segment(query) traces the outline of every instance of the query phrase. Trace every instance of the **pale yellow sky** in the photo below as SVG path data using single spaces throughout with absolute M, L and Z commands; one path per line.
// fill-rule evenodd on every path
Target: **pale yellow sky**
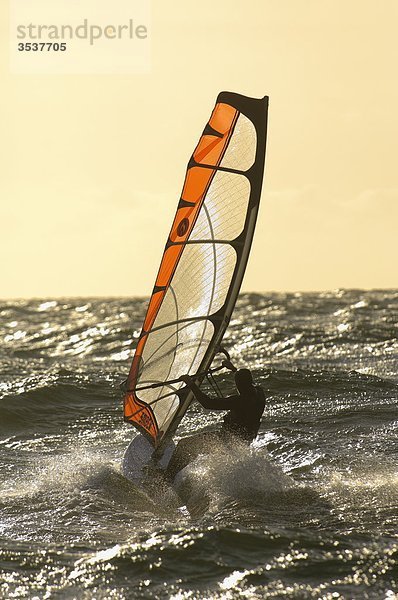
M 0 297 L 83 295 L 148 295 L 151 290 L 181 190 L 186 164 L 220 90 L 229 90 L 258 97 L 268 94 L 270 99 L 266 173 L 258 225 L 243 289 L 260 291 L 326 289 L 341 287 L 397 287 L 398 194 L 398 68 L 398 0 L 202 0 L 198 2 L 152 0 L 152 66 L 149 75 L 10 75 L 8 66 L 7 47 L 8 15 L 2 3 L 0 106 L 2 122 L 0 204 L 2 274 L 0 284 Z

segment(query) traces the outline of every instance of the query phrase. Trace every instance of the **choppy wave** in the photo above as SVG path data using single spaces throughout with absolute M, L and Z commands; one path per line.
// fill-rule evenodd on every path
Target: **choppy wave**
M 122 420 L 118 383 L 125 377 L 145 308 L 146 299 L 46 299 L 9 301 L 0 303 L 0 454 L 1 465 L 0 530 L 0 596 L 7 598 L 193 598 L 393 598 L 398 586 L 398 485 L 396 459 L 398 448 L 398 344 L 397 291 L 340 290 L 318 294 L 246 294 L 240 298 L 225 341 L 237 366 L 249 364 L 269 397 L 259 437 L 253 449 L 237 449 L 229 457 L 213 455 L 190 466 L 199 490 L 210 497 L 193 519 L 181 508 L 173 490 L 159 489 L 154 496 L 134 487 L 120 473 L 120 460 L 133 432 Z M 216 424 L 220 417 L 193 406 L 184 420 L 178 435 L 185 435 Z M 221 374 L 217 381 L 226 394 L 232 391 L 231 379 Z

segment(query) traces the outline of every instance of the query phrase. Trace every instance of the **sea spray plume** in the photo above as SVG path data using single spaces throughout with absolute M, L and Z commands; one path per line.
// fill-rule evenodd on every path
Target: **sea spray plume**
M 226 502 L 232 499 L 238 502 L 248 502 L 254 505 L 261 503 L 264 498 L 276 493 L 282 493 L 293 488 L 297 485 L 279 466 L 271 462 L 265 449 L 257 450 L 248 447 L 243 443 L 237 441 L 233 445 L 213 444 L 209 454 L 201 455 L 183 470 L 180 476 L 177 476 L 177 489 L 181 497 L 185 499 L 189 510 L 196 514 L 198 502 L 201 510 L 205 508 L 215 513 Z

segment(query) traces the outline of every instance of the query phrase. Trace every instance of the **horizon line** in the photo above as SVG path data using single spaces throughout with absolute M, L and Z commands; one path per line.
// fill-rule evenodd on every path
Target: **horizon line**
M 338 287 L 334 288 L 318 288 L 302 290 L 298 289 L 255 291 L 241 291 L 238 296 L 249 295 L 286 294 L 308 294 L 319 293 L 356 292 L 376 292 L 383 291 L 398 292 L 398 287 Z M 151 293 L 146 294 L 139 294 L 135 295 L 117 294 L 101 295 L 103 294 L 69 295 L 47 295 L 39 296 L 35 295 L 31 296 L 0 296 L 0 301 L 40 300 L 53 299 L 51 300 L 71 299 L 148 299 L 151 297 Z

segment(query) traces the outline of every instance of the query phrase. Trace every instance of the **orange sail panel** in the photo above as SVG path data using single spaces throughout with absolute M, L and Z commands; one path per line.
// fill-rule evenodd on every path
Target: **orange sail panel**
M 145 434 L 156 447 L 173 433 L 192 399 L 192 394 L 182 396 L 177 393 L 184 383 L 175 380 L 185 374 L 193 376 L 209 368 L 230 319 L 241 284 L 253 235 L 260 197 L 264 165 L 268 98 L 255 99 L 228 92 L 222 92 L 189 162 L 182 193 L 168 239 L 128 378 L 124 404 L 125 419 Z

